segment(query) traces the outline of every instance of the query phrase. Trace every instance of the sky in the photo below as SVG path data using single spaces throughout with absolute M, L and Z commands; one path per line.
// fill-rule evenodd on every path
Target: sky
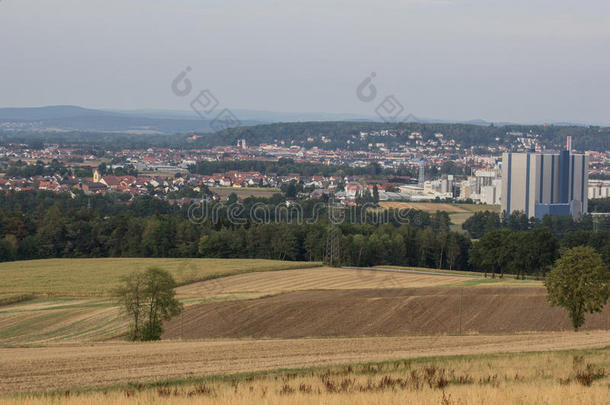
M 372 115 L 388 95 L 401 105 L 403 114 L 450 120 L 482 119 L 498 122 L 559 122 L 610 123 L 608 96 L 610 92 L 610 2 L 603 0 L 388 0 L 378 2 L 349 0 L 0 0 L 0 107 L 75 105 L 92 108 L 189 110 L 191 101 L 203 90 L 208 90 L 222 107 L 283 112 L 316 112 Z M 177 95 L 171 84 L 186 67 L 192 90 L 185 95 Z M 375 77 L 362 88 L 368 91 L 374 86 L 376 97 L 366 102 L 358 94 L 359 85 L 373 73 Z

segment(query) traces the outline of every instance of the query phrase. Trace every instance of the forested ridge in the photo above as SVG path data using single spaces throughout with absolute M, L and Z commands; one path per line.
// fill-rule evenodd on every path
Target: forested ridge
M 258 145 L 262 143 L 281 143 L 333 149 L 366 150 L 372 138 L 377 142 L 384 142 L 388 147 L 403 145 L 409 141 L 409 135 L 413 132 L 420 132 L 424 140 L 434 140 L 435 133 L 444 133 L 445 139 L 453 140 L 464 148 L 509 145 L 516 139 L 511 133 L 536 134 L 540 142 L 548 148 L 558 148 L 565 144 L 566 136 L 572 136 L 576 150 L 593 150 L 604 151 L 610 149 L 610 128 L 594 126 L 557 125 L 483 125 L 444 123 L 395 123 L 338 121 L 336 122 L 298 122 L 265 124 L 232 128 L 213 133 L 199 133 L 195 140 L 191 136 L 195 133 L 180 133 L 169 135 L 143 135 L 118 133 L 74 131 L 70 132 L 0 132 L 0 143 L 22 143 L 38 149 L 45 144 L 55 144 L 77 146 L 89 151 L 99 153 L 105 150 L 138 149 L 153 147 L 184 149 L 207 148 L 224 145 L 234 145 L 240 139 L 246 139 L 249 145 Z M 374 137 L 361 138 L 360 132 L 375 133 Z M 385 130 L 389 131 L 385 134 L 380 134 Z

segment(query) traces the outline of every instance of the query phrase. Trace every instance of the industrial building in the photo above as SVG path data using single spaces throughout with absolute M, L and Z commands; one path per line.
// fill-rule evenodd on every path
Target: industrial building
M 587 212 L 588 176 L 588 159 L 586 155 L 572 153 L 571 141 L 569 138 L 566 150 L 556 153 L 504 153 L 502 164 L 503 179 L 502 186 L 502 208 L 508 215 L 516 211 L 524 212 L 527 217 L 542 218 L 546 215 L 572 215 L 575 219 Z

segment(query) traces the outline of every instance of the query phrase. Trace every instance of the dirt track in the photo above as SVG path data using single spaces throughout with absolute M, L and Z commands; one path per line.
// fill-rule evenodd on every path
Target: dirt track
M 31 348 L 0 348 L 0 394 L 25 391 L 60 390 L 76 387 L 102 386 L 137 381 L 142 382 L 203 375 L 230 373 L 279 368 L 289 368 L 443 355 L 533 351 L 603 347 L 610 346 L 610 332 L 573 332 L 496 336 L 381 337 L 377 338 L 338 339 L 256 340 L 162 342 L 154 343 L 111 343 L 82 346 L 66 346 Z
M 299 291 L 253 300 L 201 304 L 187 307 L 184 314 L 184 338 L 289 338 L 351 336 L 394 336 L 467 333 L 509 333 L 531 331 L 554 331 L 571 330 L 570 321 L 564 309 L 550 307 L 546 299 L 546 289 L 537 287 L 512 288 L 484 287 L 457 288 L 445 287 L 402 289 L 324 290 Z M 584 330 L 610 329 L 610 306 L 600 314 L 588 315 Z M 180 338 L 180 319 L 176 318 L 166 324 L 165 338 Z

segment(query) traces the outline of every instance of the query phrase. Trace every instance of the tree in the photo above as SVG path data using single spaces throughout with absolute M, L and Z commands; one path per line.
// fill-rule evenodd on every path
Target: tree
M 102 176 L 108 173 L 109 173 L 108 167 L 107 166 L 105 162 L 103 162 L 98 165 L 98 171 Z
M 446 257 L 447 263 L 449 266 L 449 270 L 453 270 L 458 258 L 461 253 L 461 249 L 460 244 L 458 238 L 458 234 L 457 236 L 454 232 L 450 233 L 447 241 L 447 245 L 446 250 L 447 250 Z
M 159 268 L 152 267 L 143 272 L 134 272 L 123 279 L 123 284 L 118 290 L 121 304 L 132 322 L 128 336 L 129 340 L 159 340 L 163 331 L 162 324 L 163 320 L 168 320 L 182 311 L 182 305 L 175 297 L 175 291 L 176 283 L 170 273 Z
M 478 270 L 484 270 L 486 276 L 489 268 L 494 279 L 496 272 L 501 271 L 500 277 L 503 277 L 504 271 L 511 261 L 512 253 L 511 249 L 508 243 L 511 237 L 511 232 L 505 228 L 488 232 L 473 246 L 471 250 L 470 261 Z
M 286 198 L 296 198 L 297 194 L 297 190 L 296 181 L 292 180 L 288 185 L 284 186 L 282 186 L 282 191 L 284 191 L 286 196 Z
M 235 203 L 238 201 L 238 197 L 236 193 L 232 192 L 233 193 L 230 193 L 227 199 L 227 205 L 230 205 Z
M 131 322 L 130 329 L 128 333 L 128 339 L 133 341 L 142 339 L 142 319 L 144 315 L 145 288 L 144 277 L 144 273 L 140 272 L 135 272 L 123 278 L 123 285 L 117 290 L 120 297 L 120 302 L 128 317 L 131 318 Z
M 591 247 L 580 246 L 564 251 L 545 280 L 549 300 L 552 306 L 563 306 L 568 312 L 573 326 L 576 332 L 585 322 L 585 313 L 601 312 L 608 299 L 610 291 L 610 272 L 604 264 L 600 255 Z

